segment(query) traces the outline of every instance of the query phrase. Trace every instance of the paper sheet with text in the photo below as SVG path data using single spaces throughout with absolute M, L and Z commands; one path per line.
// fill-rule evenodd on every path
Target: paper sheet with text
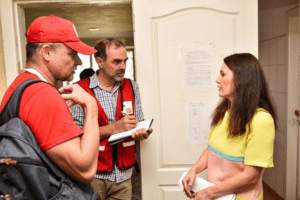
M 213 54 L 213 50 L 212 46 L 202 46 L 198 47 L 182 47 L 181 52 L 180 58 L 181 56 L 182 76 L 182 91 L 204 91 L 211 90 L 213 86 L 213 68 L 212 64 Z
M 217 103 L 215 102 L 187 102 L 189 103 L 185 103 L 185 125 L 186 141 L 186 145 L 204 145 L 208 144 L 208 142 L 207 138 L 211 128 L 211 117 L 213 112 L 217 105 Z

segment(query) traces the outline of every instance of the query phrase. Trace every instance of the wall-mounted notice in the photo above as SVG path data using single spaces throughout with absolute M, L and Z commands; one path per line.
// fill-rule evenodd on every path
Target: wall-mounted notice
M 204 145 L 208 144 L 208 142 L 207 138 L 211 128 L 210 126 L 211 124 L 211 116 L 213 112 L 217 105 L 217 103 L 215 102 L 188 102 L 190 103 L 185 103 L 185 125 L 186 141 L 186 145 Z
M 181 51 L 182 79 L 182 87 L 183 91 L 197 91 L 212 90 L 212 75 L 213 71 L 212 62 L 212 56 L 213 50 L 212 46 L 203 46 L 201 47 L 182 47 Z

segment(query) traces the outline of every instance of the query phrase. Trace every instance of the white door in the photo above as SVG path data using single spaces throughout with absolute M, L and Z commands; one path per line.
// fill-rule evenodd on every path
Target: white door
M 295 9 L 297 10 L 293 10 L 288 13 L 289 21 L 289 43 L 290 41 L 289 48 L 290 49 L 289 56 L 289 64 L 293 65 L 291 66 L 297 76 L 296 81 L 298 81 L 293 83 L 297 85 L 297 87 L 295 87 L 297 91 L 295 92 L 297 96 L 292 96 L 296 101 L 298 109 L 299 112 L 300 110 L 300 57 L 300 53 L 299 48 L 300 44 L 299 35 L 299 19 L 300 17 L 299 8 Z M 295 134 L 296 132 L 295 138 L 298 138 L 298 142 L 295 146 L 294 150 L 295 152 L 298 147 L 298 154 L 296 158 L 297 160 L 297 171 L 296 182 L 297 186 L 296 199 L 299 200 L 300 198 L 300 136 L 300 131 L 299 127 L 300 123 L 300 119 L 298 115 L 298 120 L 295 124 L 293 133 Z M 288 199 L 288 191 L 286 194 L 286 198 Z M 287 170 L 288 172 L 290 168 L 288 165 Z M 296 45 L 292 44 L 292 42 L 296 42 Z M 290 73 L 293 74 L 293 71 Z M 295 119 L 295 115 L 294 118 L 292 119 Z
M 287 155 L 286 186 L 286 199 L 300 199 L 300 181 L 299 177 L 300 169 L 300 133 L 299 124 L 300 98 L 300 71 L 299 60 L 300 56 L 299 47 L 300 43 L 299 38 L 299 8 L 297 8 L 287 12 L 287 20 L 288 24 L 287 28 L 288 48 L 288 91 L 287 98 L 288 102 L 287 119 Z
M 298 144 L 299 136 L 298 138 L 299 125 L 295 111 L 296 109 L 300 110 L 299 103 L 299 85 L 300 75 L 298 71 L 299 59 L 299 48 L 299 8 L 288 11 L 286 14 L 287 18 L 287 31 L 288 61 L 287 94 L 287 125 L 286 129 L 287 137 L 286 135 L 287 151 L 286 171 L 285 184 L 286 182 L 285 191 L 285 199 L 300 199 L 299 193 L 300 189 L 299 184 L 300 182 L 298 173 L 300 172 L 299 158 L 300 154 Z
M 224 57 L 236 52 L 249 52 L 258 56 L 258 21 L 257 0 L 196 0 L 133 0 L 134 26 L 135 52 L 137 81 L 140 87 L 143 108 L 146 118 L 154 117 L 154 132 L 149 138 L 141 143 L 142 200 L 181 199 L 187 198 L 177 184 L 182 172 L 187 171 L 197 160 L 207 145 L 196 144 L 202 139 L 203 130 L 196 130 L 198 139 L 193 141 L 190 136 L 193 135 L 191 127 L 195 127 L 193 123 L 200 123 L 200 129 L 206 127 L 211 122 L 206 111 L 207 106 L 201 107 L 201 103 L 205 105 L 213 104 L 219 101 L 217 86 L 215 82 L 222 64 Z M 207 63 L 213 78 L 206 79 L 194 71 L 188 72 L 187 56 L 191 57 L 191 62 L 196 61 L 201 66 L 201 56 L 209 55 L 212 63 Z M 197 79 L 204 81 L 208 81 L 207 86 L 213 86 L 208 90 L 204 90 L 210 88 L 205 86 L 199 90 L 201 84 L 197 83 Z M 192 105 L 194 101 L 198 107 L 193 110 Z M 206 171 L 199 176 L 206 178 Z M 193 83 L 199 87 L 192 87 Z M 197 113 L 200 109 L 204 112 Z M 197 119 L 193 118 L 197 115 Z

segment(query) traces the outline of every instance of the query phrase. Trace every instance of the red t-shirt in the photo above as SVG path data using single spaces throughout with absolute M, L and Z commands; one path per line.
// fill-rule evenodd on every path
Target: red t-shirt
M 20 109 L 19 116 L 27 125 L 32 131 L 38 143 L 43 151 L 45 151 L 59 144 L 69 140 L 84 133 L 75 123 L 72 118 L 68 107 L 63 99 L 57 89 L 48 84 L 42 83 L 36 83 L 27 87 L 24 92 L 21 99 Z M 9 87 L 5 94 L 1 103 L 0 110 L 2 111 L 3 108 L 13 92 L 19 84 L 28 79 L 40 79 L 35 75 L 27 72 L 18 76 L 14 81 Z

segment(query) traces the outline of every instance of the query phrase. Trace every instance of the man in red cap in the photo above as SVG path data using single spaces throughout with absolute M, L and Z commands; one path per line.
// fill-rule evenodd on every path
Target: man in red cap
M 78 65 L 82 64 L 77 52 L 87 55 L 95 54 L 96 50 L 82 42 L 78 38 L 74 24 L 70 21 L 51 15 L 37 18 L 29 27 L 27 33 L 27 44 L 26 49 L 27 57 L 25 73 L 20 74 L 9 87 L 1 103 L 0 110 L 1 111 L 17 86 L 26 80 L 31 79 L 38 79 L 48 83 L 46 84 L 42 82 L 30 85 L 24 91 L 20 105 L 19 117 L 31 130 L 41 148 L 52 161 L 63 171 L 73 179 L 81 183 L 88 183 L 93 180 L 97 169 L 98 150 L 100 137 L 98 122 L 98 111 L 97 104 L 94 98 L 77 85 L 70 85 L 59 89 L 59 92 L 54 86 L 58 80 L 63 81 L 69 81 L 73 79 L 73 75 Z M 78 104 L 84 108 L 85 116 L 85 121 L 83 129 L 79 128 L 72 119 L 68 106 L 74 105 Z M 70 103 L 66 104 L 65 100 L 70 100 Z

